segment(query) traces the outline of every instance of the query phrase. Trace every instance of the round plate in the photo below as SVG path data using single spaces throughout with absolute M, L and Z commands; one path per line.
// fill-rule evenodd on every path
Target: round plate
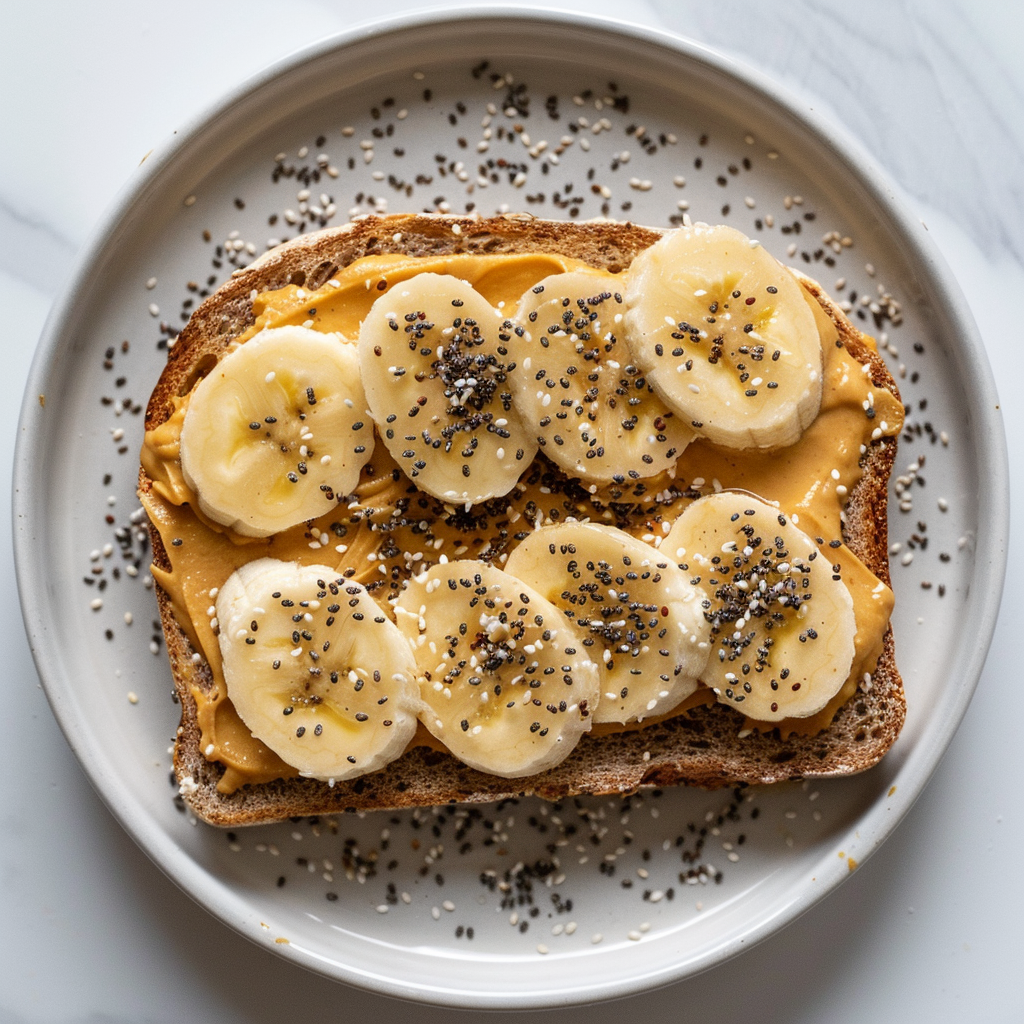
M 681 38 L 573 15 L 489 9 L 404 19 L 329 39 L 268 69 L 151 153 L 100 229 L 47 323 L 28 384 L 16 453 L 14 523 L 19 585 L 33 652 L 55 714 L 84 768 L 118 820 L 166 873 L 222 921 L 261 945 L 325 975 L 383 993 L 447 1005 L 501 1008 L 565 1005 L 633 993 L 703 971 L 768 936 L 837 886 L 890 833 L 925 784 L 963 715 L 981 669 L 1001 591 L 1008 520 L 1005 446 L 986 358 L 960 293 L 919 225 L 899 205 L 869 159 L 811 111 L 750 70 Z M 297 822 L 227 833 L 192 821 L 168 781 L 168 747 L 177 725 L 134 493 L 144 405 L 175 333 L 204 294 L 274 241 L 359 212 L 514 210 L 555 218 L 606 216 L 663 226 L 684 217 L 732 223 L 816 277 L 882 340 L 910 410 L 890 505 L 897 648 L 911 708 L 904 733 L 881 765 L 859 777 L 732 793 L 677 789 L 612 800 L 536 801 Z M 913 480 L 926 474 L 940 484 L 941 506 L 926 502 Z

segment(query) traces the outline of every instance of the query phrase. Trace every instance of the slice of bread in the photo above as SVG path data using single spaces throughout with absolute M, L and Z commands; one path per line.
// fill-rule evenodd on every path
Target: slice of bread
M 205 757 L 192 687 L 207 692 L 214 684 L 210 669 L 195 653 L 166 593 L 157 586 L 157 598 L 182 716 L 173 759 L 187 804 L 210 823 L 232 826 L 344 811 L 490 801 L 532 793 L 552 800 L 578 794 L 628 793 L 642 787 L 684 783 L 710 787 L 851 774 L 873 766 L 893 744 L 904 722 L 906 707 L 901 679 L 895 664 L 891 628 L 887 628 L 880 657 L 869 687 L 862 687 L 840 708 L 830 726 L 816 735 L 781 736 L 778 730 L 740 735 L 741 717 L 719 703 L 701 706 L 637 730 L 584 737 L 566 761 L 539 776 L 510 780 L 482 774 L 433 747 L 417 746 L 380 771 L 335 785 L 308 779 L 292 778 L 242 786 L 228 795 L 217 790 L 225 767 Z M 292 283 L 314 290 L 351 262 L 368 255 L 398 253 L 413 256 L 555 252 L 616 273 L 626 268 L 637 253 L 659 239 L 661 232 L 626 223 L 544 221 L 520 214 L 488 219 L 396 214 L 386 218 L 370 217 L 297 239 L 273 250 L 233 277 L 196 310 L 173 348 L 146 410 L 148 430 L 169 419 L 176 396 L 185 395 L 254 319 L 250 296 Z M 896 438 L 882 436 L 871 442 L 862 458 L 863 474 L 845 505 L 844 541 L 869 569 L 888 585 L 887 530 L 887 482 L 895 459 Z M 871 344 L 812 280 L 801 280 L 836 326 L 847 351 L 863 365 L 875 386 L 899 396 L 893 378 Z M 157 529 L 151 528 L 154 565 L 169 571 L 170 562 Z M 139 492 L 146 496 L 153 483 L 142 469 Z

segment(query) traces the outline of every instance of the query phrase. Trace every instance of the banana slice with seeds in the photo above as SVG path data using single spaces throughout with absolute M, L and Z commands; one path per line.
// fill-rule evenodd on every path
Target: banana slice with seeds
M 398 284 L 374 303 L 360 329 L 359 353 L 363 382 L 381 436 L 396 462 L 419 487 L 444 501 L 469 506 L 509 492 L 535 456 L 538 443 L 523 426 L 513 405 L 510 377 L 515 369 L 514 342 L 525 335 L 523 328 L 506 319 L 467 283 L 449 275 L 424 273 Z
M 367 412 L 355 345 L 336 334 L 323 334 L 297 325 L 265 330 L 228 353 L 196 387 L 189 400 L 180 436 L 180 457 L 184 478 L 197 496 L 199 507 L 210 518 L 248 536 L 269 536 L 326 513 L 336 501 L 351 492 L 374 448 L 373 423 Z
M 243 565 L 219 588 L 215 608 L 220 627 L 219 639 L 229 699 L 250 731 L 304 776 L 342 781 L 378 769 L 402 754 L 415 732 L 420 705 L 413 654 L 407 640 L 381 610 L 363 586 L 322 565 L 305 566 L 266 557 Z
M 594 721 L 626 723 L 669 712 L 696 690 L 709 655 L 710 626 L 704 616 L 705 592 L 691 584 L 688 576 L 656 549 L 616 528 L 596 524 L 568 523 L 537 529 L 512 551 L 504 569 L 530 584 L 571 618 L 585 636 L 584 645 L 601 665 L 601 694 Z
M 412 644 L 420 675 L 421 696 L 429 707 L 420 715 L 424 724 L 460 761 L 481 771 L 507 778 L 528 776 L 552 768 L 566 758 L 592 723 L 591 710 L 598 701 L 598 669 L 586 652 L 581 635 L 558 609 L 522 581 L 485 563 L 467 560 L 436 565 L 412 581 L 395 606 L 397 623 Z
M 711 624 L 711 655 L 701 680 L 714 689 L 718 700 L 755 719 L 772 722 L 789 717 L 807 717 L 821 710 L 846 682 L 852 667 L 856 626 L 852 597 L 836 571 L 811 538 L 777 508 L 747 493 L 723 491 L 697 500 L 680 516 L 658 550 L 661 554 L 683 563 L 710 595 L 705 612 Z
M 515 377 L 516 402 L 525 423 L 534 431 L 545 454 L 570 475 L 598 483 L 650 477 L 670 468 L 694 435 L 693 430 L 667 407 L 635 364 L 624 334 L 623 278 L 596 270 L 583 270 L 549 276 L 521 297 L 517 318 L 530 333 L 519 345 L 521 370 Z
M 822 350 L 815 319 L 795 277 L 762 247 L 731 227 L 699 224 L 674 230 L 637 256 L 626 273 L 626 321 L 635 358 L 663 399 L 700 435 L 719 445 L 738 448 L 775 448 L 793 444 L 818 413 L 822 390 Z

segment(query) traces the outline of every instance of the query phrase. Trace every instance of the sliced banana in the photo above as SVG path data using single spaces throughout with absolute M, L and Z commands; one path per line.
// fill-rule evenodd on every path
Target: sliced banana
M 363 383 L 381 436 L 396 462 L 419 487 L 442 500 L 469 506 L 509 492 L 535 456 L 538 441 L 524 428 L 512 403 L 510 376 L 515 367 L 514 343 L 526 332 L 504 317 L 467 283 L 449 275 L 422 273 L 395 286 L 374 303 L 360 329 L 359 352 Z
M 545 454 L 569 474 L 597 483 L 651 477 L 673 466 L 695 432 L 668 408 L 636 365 L 624 335 L 623 278 L 595 270 L 581 270 L 549 276 L 522 296 L 516 317 L 530 333 L 519 345 L 521 371 L 515 375 L 515 401 L 525 423 L 534 431 Z
M 355 345 L 336 334 L 323 334 L 297 325 L 265 330 L 228 353 L 196 387 L 188 402 L 180 437 L 180 457 L 184 479 L 197 496 L 200 509 L 213 520 L 248 536 L 269 536 L 326 513 L 336 501 L 351 492 L 374 448 L 373 423 L 368 414 Z
M 691 584 L 687 575 L 654 548 L 616 528 L 596 524 L 568 523 L 537 529 L 512 551 L 504 570 L 528 583 L 565 613 L 586 637 L 583 642 L 593 659 L 601 664 L 601 694 L 593 720 L 624 723 L 667 713 L 698 688 L 698 677 L 708 661 L 710 626 L 704 616 L 705 592 Z
M 465 560 L 436 565 L 411 583 L 396 603 L 396 622 L 411 642 L 420 674 L 421 697 L 428 706 L 420 715 L 424 724 L 458 759 L 477 770 L 513 779 L 535 774 L 563 762 L 592 723 L 591 710 L 599 700 L 598 670 L 587 654 L 582 637 L 561 612 L 525 583 L 482 562 Z
M 415 663 L 409 643 L 363 587 L 324 565 L 306 566 L 265 557 L 238 568 L 218 591 L 215 608 L 220 625 L 219 641 L 228 696 L 250 732 L 306 777 L 341 781 L 379 769 L 402 754 L 416 730 L 419 703 Z
M 737 448 L 775 448 L 793 444 L 818 413 L 822 390 L 822 349 L 815 321 L 795 277 L 762 247 L 734 228 L 699 224 L 674 230 L 636 257 L 626 274 L 626 322 L 636 361 L 665 401 L 700 435 L 719 445 Z
M 814 541 L 777 508 L 747 493 L 724 491 L 698 500 L 685 510 L 659 548 L 660 553 L 685 565 L 711 595 L 705 612 L 711 624 L 711 655 L 701 680 L 713 688 L 719 700 L 751 718 L 768 722 L 813 715 L 824 707 L 850 676 L 856 627 L 852 597 Z

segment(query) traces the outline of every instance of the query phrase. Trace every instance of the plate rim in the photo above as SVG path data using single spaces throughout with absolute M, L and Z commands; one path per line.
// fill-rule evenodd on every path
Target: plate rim
M 990 527 L 977 537 L 968 628 L 979 641 L 961 658 L 962 672 L 951 692 L 951 712 L 909 752 L 899 774 L 911 771 L 919 781 L 912 799 L 880 816 L 875 802 L 848 831 L 870 821 L 869 846 L 857 858 L 862 863 L 894 830 L 930 780 L 964 715 L 981 675 L 996 623 L 1005 575 L 1009 532 L 1009 473 L 1006 441 L 995 383 L 983 343 L 960 288 L 924 227 L 865 149 L 843 129 L 816 111 L 808 102 L 757 69 L 705 45 L 670 31 L 635 25 L 625 20 L 543 7 L 473 6 L 453 10 L 437 7 L 393 16 L 327 36 L 290 52 L 212 101 L 151 151 L 104 212 L 47 318 L 30 368 L 19 418 L 13 470 L 12 521 L 16 574 L 22 613 L 32 655 L 54 716 L 85 773 L 117 821 L 166 875 L 217 919 L 256 944 L 327 977 L 377 993 L 449 1007 L 527 1009 L 574 1005 L 635 994 L 678 981 L 720 964 L 769 937 L 833 891 L 850 872 L 836 864 L 823 864 L 818 888 L 807 888 L 778 915 L 760 923 L 739 939 L 722 944 L 694 968 L 621 982 L 567 986 L 561 990 L 540 990 L 497 1003 L 475 990 L 409 985 L 399 978 L 361 973 L 335 960 L 325 965 L 299 946 L 275 944 L 273 934 L 259 929 L 245 900 L 185 853 L 134 798 L 113 765 L 97 755 L 97 743 L 76 714 L 73 688 L 39 632 L 47 621 L 48 603 L 34 563 L 41 555 L 32 540 L 32 426 L 66 340 L 67 322 L 80 296 L 88 292 L 97 263 L 148 188 L 179 155 L 231 108 L 308 62 L 389 35 L 399 35 L 441 21 L 462 32 L 475 22 L 538 22 L 554 30 L 584 29 L 606 37 L 623 37 L 671 52 L 675 57 L 709 67 L 763 98 L 821 143 L 891 219 L 896 233 L 911 246 L 908 262 L 936 289 L 940 319 L 954 327 L 959 340 L 951 355 L 959 351 L 971 356 L 962 367 L 964 394 L 978 398 L 972 429 L 981 458 L 977 473 L 993 486 L 979 495 L 978 521 Z

